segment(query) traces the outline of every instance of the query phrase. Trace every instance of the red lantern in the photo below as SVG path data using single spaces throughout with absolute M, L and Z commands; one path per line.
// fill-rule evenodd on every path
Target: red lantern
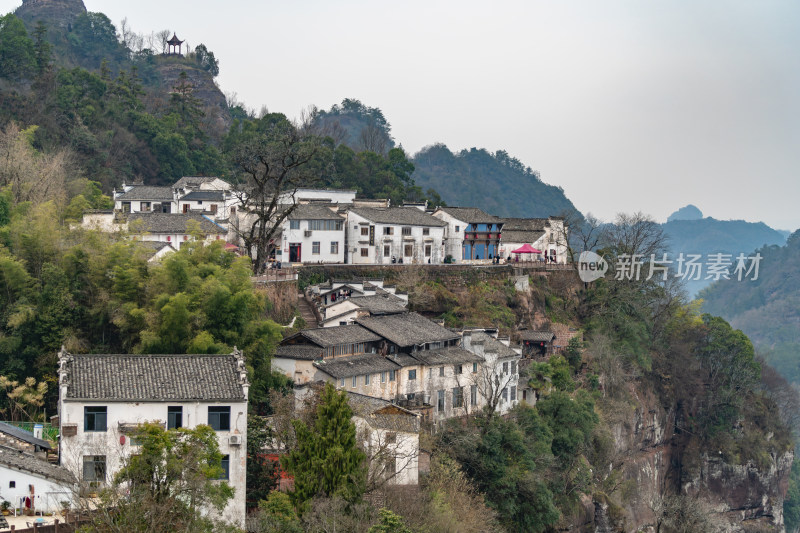
M 123 435 L 121 435 L 120 438 L 120 445 L 124 445 L 126 441 L 126 437 Z

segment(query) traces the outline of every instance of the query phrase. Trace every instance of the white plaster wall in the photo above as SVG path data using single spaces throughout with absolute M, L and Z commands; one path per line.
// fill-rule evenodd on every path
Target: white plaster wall
M 406 432 L 395 431 L 395 444 L 388 443 L 387 434 L 392 431 L 381 428 L 375 428 L 369 425 L 363 418 L 354 416 L 352 420 L 356 426 L 358 435 L 362 437 L 364 448 L 377 454 L 376 450 L 382 450 L 395 456 L 395 476 L 387 482 L 391 485 L 417 485 L 419 478 L 418 460 L 419 456 L 419 434 Z M 371 468 L 377 468 L 381 465 L 370 465 Z
M 222 215 L 225 208 L 225 201 L 197 200 L 178 200 L 178 210 L 172 213 L 184 213 L 184 206 L 188 205 L 187 212 L 194 211 L 202 211 L 210 213 L 212 209 L 211 206 L 216 205 L 217 212 L 215 216 L 221 218 L 225 218 L 227 217 Z
M 450 254 L 457 264 L 462 262 L 464 233 L 467 223 L 456 219 L 445 211 L 437 210 L 433 215 L 449 225 L 445 228 L 444 237 L 445 244 L 444 249 L 444 257 Z M 458 226 L 458 231 L 455 230 Z
M 86 229 L 96 230 L 106 232 L 120 231 L 121 227 L 113 222 L 115 215 L 112 213 L 88 213 L 83 215 L 81 226 Z
M 444 257 L 443 250 L 444 227 L 414 226 L 407 226 L 396 224 L 375 224 L 350 211 L 347 222 L 348 263 L 357 264 L 391 264 L 392 255 L 398 260 L 403 259 L 403 264 L 427 264 L 429 259 L 431 264 L 441 264 Z M 369 236 L 361 235 L 361 227 L 367 227 L 375 225 L 375 232 L 374 245 L 369 246 Z M 413 245 L 411 257 L 405 255 L 405 244 Z M 402 227 L 411 227 L 411 235 L 403 237 L 402 232 Z M 393 228 L 393 235 L 385 235 L 383 230 L 387 227 Z M 425 255 L 425 245 L 431 245 L 431 252 L 430 256 Z M 365 248 L 369 251 L 366 257 L 361 256 L 361 248 Z M 384 253 L 384 248 L 387 244 L 390 248 L 388 258 Z M 429 230 L 429 235 L 423 235 L 425 229 Z
M 335 385 L 338 389 L 386 400 L 391 401 L 396 398 L 398 389 L 398 384 L 401 372 L 399 368 L 395 373 L 395 380 L 391 382 L 388 370 L 385 374 L 385 381 L 381 383 L 381 373 L 370 374 L 370 384 L 366 384 L 364 375 L 355 376 L 356 380 L 356 387 L 353 386 L 353 377 L 344 378 L 343 384 L 341 379 L 337 379 L 333 381 Z
M 313 365 L 313 361 L 283 358 L 275 356 L 272 360 L 272 368 L 282 373 L 291 379 L 298 385 L 311 383 L 316 380 L 318 371 Z
M 290 221 L 284 220 L 282 228 L 282 261 L 289 262 L 289 244 L 301 243 L 301 259 L 303 263 L 343 263 L 345 255 L 345 233 L 344 229 L 346 221 L 342 220 L 342 230 L 311 230 L 311 236 L 306 237 L 305 232 L 309 230 L 309 220 L 300 220 L 300 229 L 290 229 Z M 320 242 L 320 254 L 312 254 L 313 242 Z M 338 253 L 331 253 L 331 242 L 338 242 Z
M 12 509 L 21 507 L 21 498 L 30 497 L 29 485 L 34 487 L 34 507 L 37 511 L 50 512 L 57 512 L 62 508 L 60 501 L 72 502 L 76 492 L 76 487 L 70 484 L 47 479 L 30 473 L 14 469 L 4 465 L 0 465 L 0 500 L 10 501 Z M 15 482 L 15 488 L 10 488 L 10 482 Z
M 127 436 L 121 443 L 122 434 L 119 430 L 119 423 L 136 424 L 153 421 L 167 422 L 167 406 L 183 406 L 183 426 L 189 428 L 208 423 L 208 406 L 231 406 L 231 431 L 217 431 L 220 452 L 230 457 L 230 473 L 228 482 L 236 491 L 223 512 L 222 518 L 243 528 L 245 515 L 247 402 L 220 403 L 198 402 L 98 402 L 88 403 L 68 401 L 59 401 L 59 411 L 61 428 L 60 459 L 62 465 L 74 473 L 78 480 L 83 479 L 83 455 L 106 455 L 106 468 L 109 481 L 121 467 L 125 458 L 138 449 Z M 84 432 L 84 406 L 107 406 L 107 432 Z M 63 425 L 77 424 L 77 436 L 64 437 Z M 231 446 L 228 439 L 232 435 L 242 435 L 242 445 Z

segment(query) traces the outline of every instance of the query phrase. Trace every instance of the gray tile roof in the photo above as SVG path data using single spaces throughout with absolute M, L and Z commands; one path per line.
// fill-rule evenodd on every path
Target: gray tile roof
M 346 378 L 368 374 L 373 374 L 393 370 L 399 370 L 400 366 L 389 358 L 383 356 L 378 354 L 362 354 L 349 356 L 339 357 L 331 359 L 326 359 L 313 363 L 316 368 L 335 378 Z
M 345 344 L 361 343 L 368 342 L 375 342 L 381 340 L 381 337 L 365 328 L 356 324 L 351 325 L 338 326 L 327 328 L 320 328 L 306 329 L 284 340 L 282 344 L 287 344 L 290 339 L 295 340 L 299 337 L 303 337 L 324 348 Z
M 539 331 L 527 330 L 521 332 L 520 337 L 523 341 L 544 342 L 551 342 L 555 338 L 555 334 L 550 331 Z
M 144 201 L 173 201 L 173 193 L 171 187 L 164 187 L 137 185 L 132 187 L 129 191 L 123 193 L 117 196 L 114 200 L 123 201 L 131 201 L 135 200 Z
M 198 187 L 204 183 L 207 183 L 213 181 L 218 178 L 213 177 L 193 176 L 187 176 L 179 179 L 173 186 L 173 188 Z
M 432 350 L 426 350 L 414 352 L 412 356 L 427 366 L 431 366 L 447 364 L 455 364 L 477 362 L 484 362 L 483 358 L 461 347 L 454 346 Z
M 370 312 L 371 315 L 378 315 L 403 313 L 407 311 L 406 302 L 402 299 L 390 293 L 385 293 L 366 296 L 353 296 L 348 300 L 359 307 Z
M 472 343 L 479 342 L 483 343 L 485 352 L 496 353 L 498 358 L 514 357 L 518 355 L 513 349 L 491 336 L 481 331 L 472 331 L 474 332 L 464 333 L 471 335 Z
M 501 219 L 493 215 L 488 214 L 478 208 L 470 207 L 451 207 L 447 206 L 437 208 L 437 210 L 441 210 L 456 219 L 463 222 L 481 224 L 489 223 L 494 224 L 502 223 Z
M 0 432 L 22 441 L 46 449 L 52 449 L 50 443 L 42 439 L 36 438 L 33 434 L 18 427 L 4 422 L 0 422 Z
M 274 356 L 279 358 L 301 360 L 315 360 L 323 358 L 324 349 L 320 347 L 311 345 L 281 345 L 276 348 Z
M 211 190 L 196 190 L 189 193 L 180 198 L 180 200 L 193 201 L 216 201 L 220 202 L 224 200 L 223 191 Z
M 542 230 L 511 230 L 503 229 L 501 234 L 502 236 L 502 241 L 506 243 L 527 243 L 532 245 L 542 237 L 546 233 Z
M 399 314 L 362 318 L 357 320 L 357 323 L 399 346 L 404 347 L 434 342 L 446 341 L 459 338 L 459 335 L 416 313 Z
M 417 226 L 442 227 L 447 225 L 443 221 L 424 212 L 419 209 L 412 207 L 370 208 L 365 207 L 363 208 L 353 208 L 349 211 L 354 213 L 372 222 L 383 224 L 391 224 Z
M 69 484 L 78 483 L 73 474 L 66 469 L 37 458 L 29 453 L 2 446 L 0 446 L 0 464 L 10 468 L 30 473 L 39 477 L 46 479 Z
M 420 427 L 420 416 L 386 400 L 363 395 L 356 393 L 348 392 L 348 402 L 354 415 L 366 421 L 371 427 L 393 431 L 411 433 L 419 433 Z
M 289 214 L 288 219 L 293 220 L 344 220 L 344 217 L 338 214 L 325 205 L 315 204 L 300 204 Z
M 226 229 L 200 214 L 194 213 L 176 213 L 172 214 L 158 213 L 133 213 L 128 215 L 129 230 L 140 232 L 172 234 L 187 234 L 191 232 L 190 221 L 196 222 L 199 226 L 200 231 L 207 234 L 223 234 L 228 233 Z
M 67 387 L 66 400 L 133 401 L 245 401 L 240 375 L 240 361 L 235 354 L 217 355 L 122 355 L 100 354 L 67 354 L 64 363 Z
M 504 230 L 521 230 L 525 231 L 540 230 L 544 230 L 549 224 L 549 220 L 545 218 L 502 218 L 501 220 L 504 224 Z

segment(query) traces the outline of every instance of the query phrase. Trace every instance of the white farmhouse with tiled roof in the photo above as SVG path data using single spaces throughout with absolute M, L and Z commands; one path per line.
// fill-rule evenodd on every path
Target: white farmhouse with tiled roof
M 59 354 L 59 384 L 60 456 L 61 464 L 73 473 L 84 486 L 99 486 L 110 481 L 128 456 L 137 452 L 138 447 L 129 437 L 140 423 L 158 421 L 169 429 L 207 424 L 217 431 L 219 445 L 228 482 L 236 491 L 223 512 L 223 519 L 244 528 L 245 512 L 247 413 L 248 384 L 244 356 L 238 351 L 225 355 L 120 355 L 70 354 L 63 349 Z
M 444 239 L 445 223 L 416 207 L 400 207 L 380 208 L 356 207 L 348 210 L 347 232 L 347 262 L 353 264 L 390 264 L 394 258 L 398 263 L 409 264 L 441 264 L 444 258 Z
M 114 191 L 115 210 L 124 213 L 137 213 L 141 212 L 170 213 L 175 212 L 174 194 L 171 187 L 148 186 L 142 185 L 127 185 L 123 184 L 121 191 Z
M 336 204 L 310 204 L 298 204 L 283 222 L 279 249 L 281 253 L 276 255 L 277 259 L 294 263 L 343 263 L 345 255 L 345 217 L 337 212 Z
M 537 257 L 525 257 L 524 253 L 522 259 L 527 260 L 540 260 L 561 264 L 565 264 L 568 260 L 568 254 L 567 233 L 569 228 L 565 226 L 563 217 L 552 216 L 548 218 L 510 218 L 500 219 L 504 222 L 500 252 L 501 256 L 507 258 L 511 255 L 514 262 L 512 251 L 527 244 L 542 252 L 541 254 L 529 254 Z

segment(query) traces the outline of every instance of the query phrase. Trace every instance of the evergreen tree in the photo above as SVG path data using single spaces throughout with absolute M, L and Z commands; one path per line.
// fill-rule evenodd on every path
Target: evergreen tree
M 337 391 L 329 382 L 323 390 L 314 427 L 310 429 L 302 420 L 294 420 L 293 424 L 297 435 L 297 447 L 284 460 L 284 467 L 294 476 L 295 488 L 290 494 L 293 504 L 302 511 L 308 501 L 317 496 L 333 497 L 338 496 L 349 502 L 357 501 L 363 494 L 366 476 L 365 463 L 366 456 L 356 445 L 356 428 L 351 420 L 352 411 L 347 402 L 347 393 Z

